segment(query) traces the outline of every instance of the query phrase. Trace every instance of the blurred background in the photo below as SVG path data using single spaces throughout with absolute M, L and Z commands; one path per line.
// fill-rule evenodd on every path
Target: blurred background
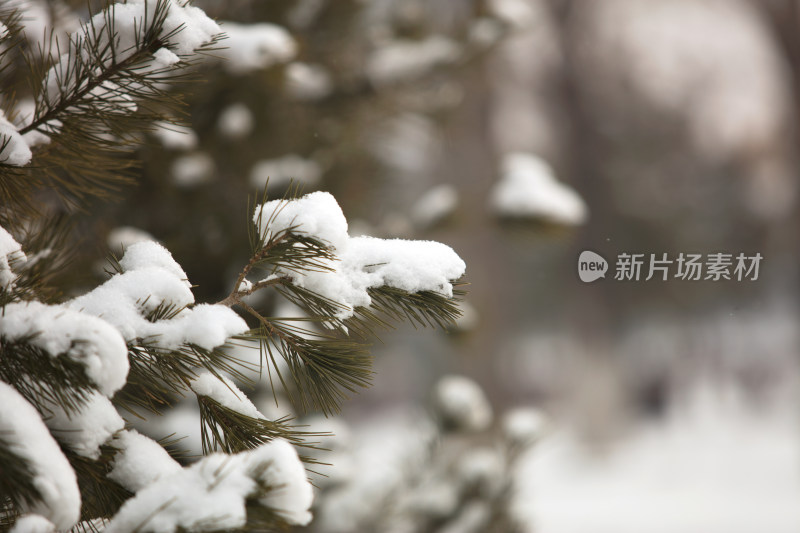
M 201 83 L 188 83 L 181 96 L 188 102 L 187 127 L 158 129 L 140 151 L 142 175 L 118 203 L 93 205 L 85 222 L 86 286 L 96 284 L 96 258 L 148 234 L 166 245 L 188 273 L 199 301 L 217 301 L 226 295 L 247 256 L 248 205 L 268 183 L 270 196 L 282 196 L 291 181 L 336 195 L 353 234 L 436 240 L 452 246 L 468 264 L 464 319 L 450 332 L 404 328 L 382 333 L 375 346 L 375 384 L 345 404 L 341 418 L 314 422 L 335 431 L 326 478 L 318 479 L 317 531 L 721 532 L 800 532 L 800 483 L 798 283 L 798 148 L 800 144 L 800 2 L 793 0 L 230 0 L 196 0 L 230 35 L 220 51 L 196 70 Z M 650 254 L 727 253 L 763 256 L 757 281 L 614 280 L 614 259 L 622 252 Z M 584 284 L 577 276 L 577 255 L 588 248 L 611 262 L 606 278 Z M 262 380 L 263 409 L 276 411 Z

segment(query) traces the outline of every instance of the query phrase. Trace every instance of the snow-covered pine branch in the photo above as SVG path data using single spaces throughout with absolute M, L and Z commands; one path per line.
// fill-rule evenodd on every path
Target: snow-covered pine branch
M 79 530 L 142 532 L 206 531 L 308 524 L 313 493 L 297 446 L 313 449 L 308 439 L 324 435 L 296 429 L 287 416 L 265 417 L 239 388 L 252 369 L 226 350 L 230 339 L 256 341 L 283 385 L 304 409 L 337 410 L 347 394 L 369 384 L 372 366 L 364 335 L 394 319 L 443 326 L 459 314 L 454 300 L 465 265 L 453 250 L 439 243 L 349 237 L 345 215 L 327 192 L 261 204 L 254 213 L 253 252 L 229 296 L 217 304 L 197 303 L 186 273 L 166 248 L 148 239 L 128 246 L 105 282 L 77 297 L 77 287 L 54 281 L 66 246 L 33 200 L 41 191 L 56 192 L 70 202 L 104 194 L 131 159 L 124 151 L 141 143 L 140 133 L 173 121 L 179 98 L 168 86 L 184 80 L 185 68 L 219 39 L 220 27 L 198 9 L 181 0 L 132 0 L 110 5 L 82 23 L 67 7 L 51 40 L 34 37 L 35 31 L 56 25 L 35 13 L 27 20 L 19 11 L 40 3 L 20 1 L 9 11 L 0 6 L 0 84 L 5 94 L 0 124 L 0 374 L 0 529 L 22 533 Z M 292 59 L 298 48 L 286 31 L 272 25 L 246 26 L 226 24 L 233 48 L 222 54 L 237 74 Z M 204 457 L 195 461 L 172 455 L 169 441 L 157 441 L 133 429 L 131 420 L 153 418 L 187 395 L 198 402 Z M 267 316 L 250 295 L 271 288 L 305 309 L 322 328 L 311 331 L 293 320 Z M 34 87 L 32 93 L 11 99 L 20 81 L 5 77 L 7 66 Z
M 156 121 L 169 118 L 181 103 L 169 90 L 185 78 L 185 67 L 197 61 L 198 53 L 213 46 L 221 32 L 218 25 L 197 8 L 176 0 L 131 0 L 110 5 L 84 22 L 65 39 L 52 38 L 39 45 L 44 47 L 34 53 L 24 51 L 20 40 L 2 49 L 2 63 L 26 65 L 31 95 L 4 99 L 4 112 L 0 116 L 0 191 L 4 204 L 31 207 L 31 197 L 38 188 L 51 187 L 71 203 L 88 196 L 101 196 L 119 185 L 122 171 L 132 163 L 120 154 L 138 143 L 138 136 Z M 4 87 L 8 94 L 17 93 L 17 88 Z M 12 4 L 12 8 L 25 9 L 25 3 Z M 7 226 L 14 221 L 4 218 L 0 222 Z M 20 16 L 16 9 L 10 12 L 9 17 Z
M 437 242 L 349 236 L 346 218 L 333 196 L 324 192 L 315 192 L 299 198 L 274 200 L 256 206 L 254 214 L 253 257 L 239 276 L 231 293 L 222 303 L 243 308 L 257 323 L 256 334 L 283 387 L 298 400 L 303 409 L 320 409 L 327 413 L 336 412 L 347 394 L 369 384 L 371 361 L 364 337 L 375 329 L 388 326 L 387 319 L 406 320 L 423 325 L 448 326 L 460 313 L 456 301 L 458 281 L 465 273 L 465 264 L 450 247 Z M 248 303 L 248 296 L 267 287 L 274 289 L 291 302 L 306 310 L 312 320 L 324 326 L 329 332 L 314 331 L 296 325 L 293 321 L 267 317 Z M 282 373 L 275 356 L 284 359 L 287 367 Z

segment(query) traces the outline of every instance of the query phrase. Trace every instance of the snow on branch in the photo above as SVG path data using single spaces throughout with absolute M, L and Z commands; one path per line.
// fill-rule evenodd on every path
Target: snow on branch
M 12 477 L 14 470 L 19 468 L 19 462 L 0 462 L 0 467 L 9 482 L 18 482 L 12 487 L 17 492 L 21 483 L 29 483 L 33 489 L 33 498 L 16 502 L 21 511 L 39 514 L 46 518 L 60 529 L 67 529 L 76 523 L 80 516 L 81 499 L 75 474 L 68 461 L 42 421 L 38 412 L 11 386 L 0 381 L 0 437 L 3 441 L 0 445 L 0 452 L 5 451 L 13 453 L 27 466 L 32 476 L 30 479 L 21 481 Z M 5 458 L 6 454 L 0 453 L 0 458 Z
M 6 343 L 21 342 L 43 349 L 51 358 L 65 357 L 81 365 L 88 377 L 101 393 L 110 397 L 125 384 L 129 366 L 126 345 L 118 331 L 107 322 L 94 316 L 60 305 L 48 305 L 34 301 L 7 304 L 3 309 L 0 324 L 0 337 Z
M 275 440 L 254 450 L 233 455 L 213 454 L 188 467 L 166 476 L 142 489 L 132 498 L 126 502 L 105 529 L 105 533 L 153 532 L 158 533 L 172 533 L 178 530 L 223 530 L 243 527 L 247 521 L 246 503 L 254 499 L 277 514 L 288 524 L 304 525 L 311 521 L 310 507 L 313 499 L 312 488 L 306 477 L 304 468 L 291 444 L 282 440 Z
M 273 200 L 257 207 L 254 216 L 259 232 L 267 241 L 281 235 L 301 235 L 320 241 L 330 248 L 333 257 L 323 261 L 322 268 L 298 272 L 279 266 L 275 269 L 274 275 L 289 277 L 294 285 L 308 290 L 338 304 L 339 308 L 334 315 L 341 320 L 352 318 L 357 307 L 368 307 L 373 303 L 369 290 L 386 286 L 412 293 L 429 291 L 449 298 L 453 297 L 453 281 L 463 276 L 466 267 L 464 262 L 449 246 L 436 242 L 349 236 L 347 222 L 335 199 L 329 193 L 315 192 L 293 201 Z
M 518 218 L 533 218 L 556 224 L 569 225 L 579 225 L 585 222 L 588 217 L 588 209 L 582 198 L 570 187 L 557 179 L 551 166 L 544 160 L 533 154 L 520 152 L 507 154 L 503 159 L 501 165 L 501 178 L 492 191 L 491 201 L 492 207 L 497 214 L 503 217 Z
M 210 350 L 225 343 L 228 338 L 248 330 L 246 323 L 231 309 L 218 305 L 202 304 L 189 308 L 195 301 L 185 273 L 166 248 L 152 241 L 145 241 L 131 245 L 119 263 L 121 271 L 96 289 L 69 302 L 70 307 L 102 318 L 116 327 L 129 343 L 142 343 L 164 350 L 176 350 L 187 344 Z
M 8 290 L 13 289 L 17 274 L 14 272 L 13 267 L 27 261 L 26 255 L 22 250 L 21 246 L 4 228 L 0 227 L 0 290 Z

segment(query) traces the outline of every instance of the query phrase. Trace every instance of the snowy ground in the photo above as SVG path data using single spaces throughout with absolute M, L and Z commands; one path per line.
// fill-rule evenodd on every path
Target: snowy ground
M 636 428 L 601 455 L 591 451 L 567 430 L 553 435 L 524 458 L 517 473 L 519 488 L 515 508 L 536 533 L 751 533 L 755 532 L 796 533 L 800 528 L 800 436 L 797 416 L 787 409 L 754 410 L 732 389 L 706 385 L 697 389 L 682 406 L 671 410 L 664 422 Z

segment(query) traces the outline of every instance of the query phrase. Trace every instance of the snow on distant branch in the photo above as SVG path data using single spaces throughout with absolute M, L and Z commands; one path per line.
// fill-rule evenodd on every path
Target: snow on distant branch
M 239 24 L 225 21 L 220 23 L 220 27 L 227 37 L 220 44 L 221 49 L 215 51 L 215 55 L 223 60 L 221 64 L 225 69 L 234 74 L 245 74 L 252 71 L 267 68 L 275 64 L 284 63 L 291 60 L 297 54 L 297 44 L 287 31 L 281 27 L 270 23 Z
M 493 208 L 498 215 L 509 217 L 531 217 L 558 224 L 575 225 L 583 223 L 588 215 L 588 210 L 583 200 L 572 188 L 557 180 L 553 170 L 548 163 L 536 155 L 525 153 L 511 153 L 504 157 L 501 167 L 501 178 L 492 191 L 491 203 Z

